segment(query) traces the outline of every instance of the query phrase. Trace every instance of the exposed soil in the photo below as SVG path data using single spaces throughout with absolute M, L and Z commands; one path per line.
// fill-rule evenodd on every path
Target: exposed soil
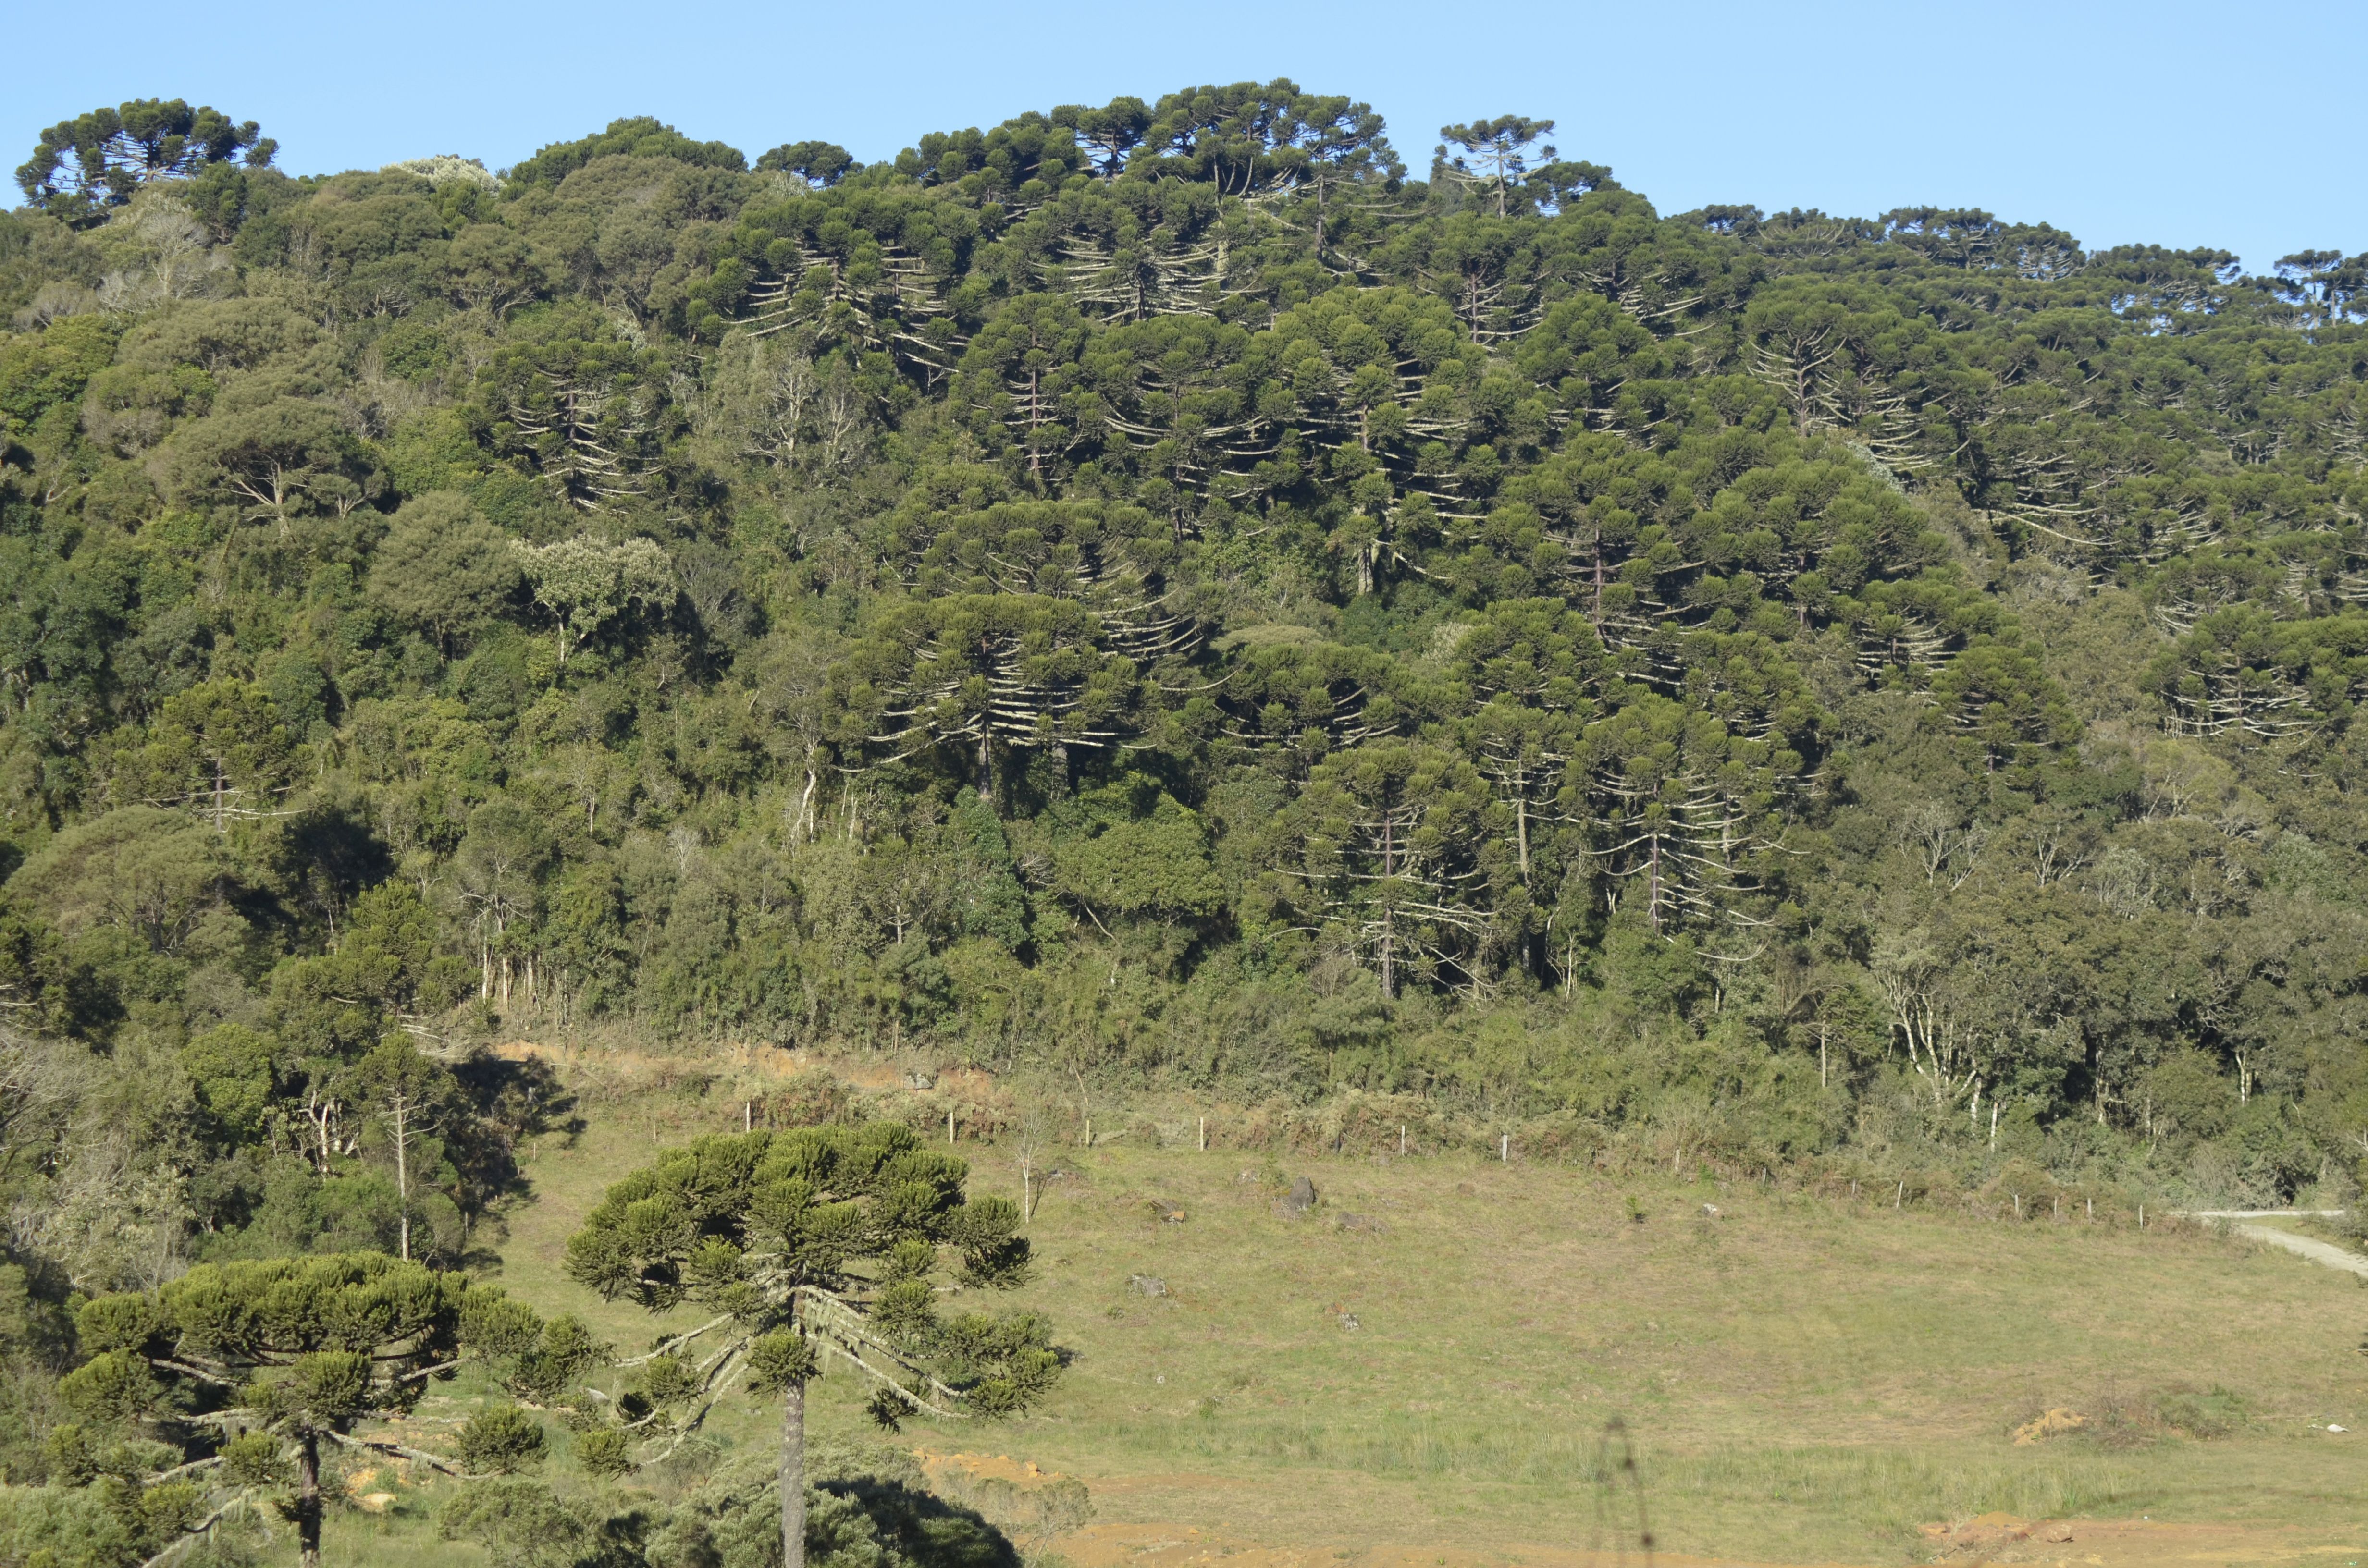
M 2320 1564 L 2342 1568 L 2368 1552 L 2368 1529 L 2351 1543 L 2332 1541 L 2294 1531 L 2137 1520 L 2027 1521 L 1995 1513 L 1957 1526 L 1929 1526 L 1922 1561 L 1963 1568 L 1991 1564 L 2060 1564 L 2066 1568 L 2141 1568 L 2160 1564 Z M 1059 1541 L 1059 1550 L 1079 1568 L 1192 1568 L 1219 1563 L 1225 1568 L 1627 1568 L 1648 1562 L 1659 1568 L 1877 1568 L 1877 1564 L 1779 1564 L 1753 1559 L 1711 1558 L 1636 1549 L 1588 1551 L 1515 1542 L 1492 1551 L 1409 1545 L 1335 1549 L 1327 1545 L 1277 1547 L 1234 1540 L 1189 1526 L 1156 1524 L 1095 1524 Z

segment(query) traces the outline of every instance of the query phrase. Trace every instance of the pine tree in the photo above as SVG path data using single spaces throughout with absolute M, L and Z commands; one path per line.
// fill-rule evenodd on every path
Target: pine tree
M 622 1365 L 642 1367 L 659 1396 L 707 1407 L 741 1378 L 747 1391 L 782 1398 L 780 1502 L 785 1568 L 802 1568 L 804 1559 L 804 1387 L 834 1359 L 871 1385 L 873 1416 L 888 1426 L 915 1413 L 952 1419 L 1010 1415 L 1043 1397 L 1064 1365 L 1041 1315 L 938 1315 L 933 1280 L 951 1252 L 962 1283 L 996 1287 L 1019 1282 L 1030 1261 L 1017 1207 L 1005 1199 L 964 1199 L 965 1163 L 925 1146 L 902 1124 L 874 1124 L 704 1137 L 616 1183 L 567 1247 L 567 1273 L 604 1295 L 661 1312 L 689 1300 L 714 1307 L 712 1320 Z M 654 1409 L 635 1419 L 635 1430 L 659 1431 L 662 1415 Z M 684 1358 L 702 1340 L 714 1344 L 695 1365 Z
M 154 1292 L 103 1295 L 83 1307 L 76 1320 L 87 1361 L 65 1380 L 61 1392 L 84 1420 L 176 1439 L 193 1456 L 186 1469 L 219 1481 L 211 1510 L 189 1527 L 193 1534 L 253 1504 L 291 1466 L 300 1563 L 317 1566 L 321 1543 L 320 1449 L 323 1442 L 391 1454 L 450 1470 L 443 1459 L 399 1444 L 351 1435 L 356 1423 L 410 1412 L 430 1381 L 472 1358 L 508 1360 L 532 1352 L 544 1329 L 531 1311 L 464 1277 L 371 1253 L 293 1259 L 204 1264 Z

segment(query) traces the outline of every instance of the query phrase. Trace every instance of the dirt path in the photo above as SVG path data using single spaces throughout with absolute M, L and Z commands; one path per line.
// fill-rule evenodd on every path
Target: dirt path
M 2247 1220 L 2263 1218 L 2321 1218 L 2340 1216 L 2346 1210 L 2253 1210 L 2191 1211 L 2189 1218 L 2226 1221 L 2239 1234 L 2285 1249 L 2321 1265 L 2368 1278 L 2368 1259 L 2322 1241 L 2268 1226 L 2241 1222 Z

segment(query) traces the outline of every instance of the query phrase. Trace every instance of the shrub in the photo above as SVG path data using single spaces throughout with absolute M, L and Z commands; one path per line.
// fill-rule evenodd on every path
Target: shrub
M 540 1422 L 517 1405 L 505 1405 L 484 1411 L 470 1419 L 460 1431 L 459 1447 L 464 1468 L 472 1474 L 506 1475 L 539 1466 L 545 1454 L 545 1433 Z
M 595 1478 L 612 1479 L 626 1474 L 635 1468 L 631 1454 L 632 1442 L 627 1433 L 612 1428 L 598 1428 L 583 1433 L 576 1442 L 576 1457 L 583 1469 Z
M 466 1487 L 444 1506 L 438 1517 L 438 1533 L 448 1540 L 471 1540 L 484 1547 L 496 1568 L 573 1568 L 591 1531 L 545 1485 L 525 1481 L 496 1481 Z

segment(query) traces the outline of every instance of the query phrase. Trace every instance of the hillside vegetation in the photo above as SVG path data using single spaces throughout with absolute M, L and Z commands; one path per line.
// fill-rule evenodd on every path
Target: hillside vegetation
M 60 124 L 18 174 L 28 201 L 0 225 L 0 1146 L 8 1197 L 6 1476 L 40 1479 L 74 1296 L 166 1282 L 194 1263 L 368 1248 L 466 1265 L 519 1183 L 518 1148 L 567 1113 L 552 1074 L 479 1049 L 518 1035 L 635 1046 L 793 1045 L 987 1071 L 1024 1088 L 1002 1127 L 1033 1144 L 1117 1130 L 1135 1103 L 1224 1100 L 1299 1146 L 1372 1152 L 1411 1120 L 1434 1149 L 1896 1184 L 1896 1195 L 2072 1193 L 2120 1223 L 2139 1203 L 2346 1201 L 2368 1161 L 2368 821 L 2357 808 L 2368 663 L 2368 257 L 2084 247 L 2049 225 L 1922 207 L 1861 219 L 1725 205 L 1669 216 L 1519 116 L 1448 128 L 1418 177 L 1367 106 L 1274 81 L 1025 113 L 864 165 L 823 141 L 745 153 L 632 119 L 499 172 L 449 153 L 336 176 L 285 176 L 257 127 L 182 104 L 129 104 Z

